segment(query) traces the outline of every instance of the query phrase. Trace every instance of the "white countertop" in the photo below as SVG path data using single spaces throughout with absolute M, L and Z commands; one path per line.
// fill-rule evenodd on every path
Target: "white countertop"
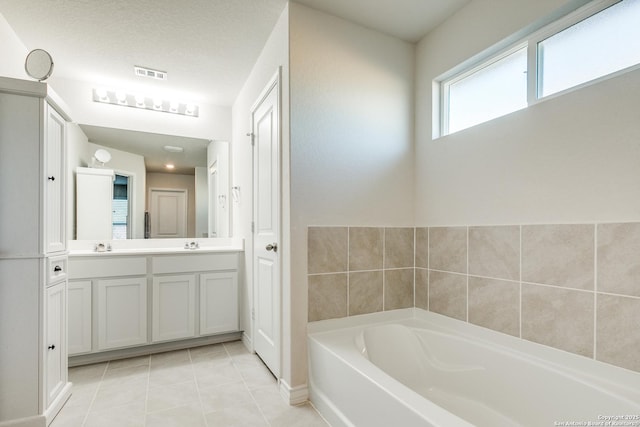
M 81 256 L 110 256 L 143 255 L 184 254 L 227 252 L 240 252 L 244 251 L 244 243 L 243 239 L 237 238 L 200 238 L 198 239 L 140 239 L 103 241 L 91 240 L 76 240 L 68 242 L 70 257 Z M 96 251 L 96 247 L 101 244 L 104 246 L 105 250 Z M 186 244 L 190 248 L 185 248 Z M 111 247 L 111 251 L 106 249 Z

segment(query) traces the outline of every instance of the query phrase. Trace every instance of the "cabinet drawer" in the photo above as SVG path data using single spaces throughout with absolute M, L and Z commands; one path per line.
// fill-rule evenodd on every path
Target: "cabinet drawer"
M 53 257 L 47 258 L 47 284 L 50 285 L 66 278 L 68 269 L 68 260 L 67 256 L 59 256 L 57 257 Z
M 70 264 L 69 279 L 87 279 L 105 277 L 114 277 L 131 276 L 146 275 L 147 271 L 146 257 L 126 257 L 120 256 L 118 257 L 104 258 L 101 255 L 93 257 L 71 257 Z
M 226 270 L 237 270 L 238 266 L 238 253 L 196 254 L 192 252 L 184 255 L 158 256 L 154 256 L 152 260 L 152 274 L 178 273 L 199 272 L 205 271 Z

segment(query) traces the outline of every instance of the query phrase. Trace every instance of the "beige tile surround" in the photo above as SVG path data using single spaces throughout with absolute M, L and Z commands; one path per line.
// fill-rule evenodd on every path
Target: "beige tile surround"
M 640 372 L 640 258 L 640 223 L 607 223 L 600 224 L 528 225 L 411 228 L 407 227 L 312 227 L 308 228 L 309 292 L 309 321 L 341 317 L 415 306 L 524 339 L 564 350 Z

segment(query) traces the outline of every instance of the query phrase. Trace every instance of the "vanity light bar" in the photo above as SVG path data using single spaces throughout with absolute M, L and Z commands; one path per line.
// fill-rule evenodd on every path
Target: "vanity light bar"
M 93 102 L 110 104 L 142 109 L 165 112 L 175 114 L 197 117 L 199 116 L 199 107 L 195 104 L 150 97 L 140 94 L 134 94 L 119 90 L 99 88 L 93 90 Z

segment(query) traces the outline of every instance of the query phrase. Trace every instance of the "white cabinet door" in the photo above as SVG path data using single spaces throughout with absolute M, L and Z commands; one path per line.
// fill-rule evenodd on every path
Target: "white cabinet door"
M 51 107 L 45 103 L 45 127 L 44 148 L 45 170 L 45 209 L 44 215 L 45 221 L 45 252 L 50 253 L 66 251 L 66 219 L 65 215 L 66 205 L 65 190 L 66 166 L 65 120 Z
M 92 349 L 92 285 L 91 281 L 73 281 L 68 283 L 68 351 L 69 355 L 90 352 Z
M 134 278 L 97 280 L 97 297 L 98 349 L 102 350 L 136 345 L 147 344 L 147 282 L 146 277 L 138 277 Z
M 203 335 L 234 331 L 237 331 L 239 327 L 238 310 L 238 295 L 237 272 L 222 272 L 220 273 L 209 273 L 200 275 L 200 334 Z
M 152 338 L 154 342 L 195 336 L 195 292 L 196 286 L 195 275 L 186 275 L 153 277 Z
M 66 343 L 65 336 L 65 321 L 66 283 L 64 281 L 46 288 L 45 307 L 44 306 L 45 316 L 45 335 L 44 339 L 45 347 L 45 370 L 44 377 L 46 386 L 45 390 L 46 402 L 47 407 L 51 404 L 66 384 L 67 372 L 67 356 L 65 347 Z
M 113 236 L 113 201 L 114 171 L 110 169 L 105 169 L 78 167 L 76 171 L 76 232 L 78 240 L 111 240 Z

